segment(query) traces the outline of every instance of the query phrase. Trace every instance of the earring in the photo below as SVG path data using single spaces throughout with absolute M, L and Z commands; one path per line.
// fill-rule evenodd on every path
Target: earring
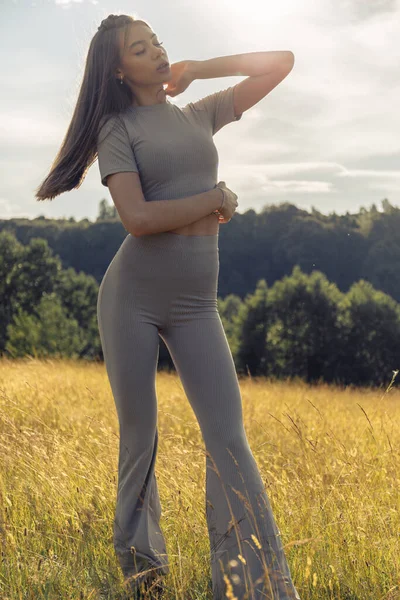
M 123 79 L 121 76 L 120 83 L 123 84 Z

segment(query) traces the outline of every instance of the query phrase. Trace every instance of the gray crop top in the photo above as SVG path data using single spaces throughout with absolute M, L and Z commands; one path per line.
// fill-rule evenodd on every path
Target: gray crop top
M 235 117 L 233 102 L 234 85 L 181 107 L 167 101 L 163 103 L 150 106 L 130 107 L 100 124 L 97 140 L 98 163 L 102 185 L 107 186 L 107 175 L 119 172 L 138 172 L 146 201 L 175 199 L 206 192 L 215 187 L 218 180 L 218 153 L 212 136 L 228 123 L 240 120 L 243 114 Z

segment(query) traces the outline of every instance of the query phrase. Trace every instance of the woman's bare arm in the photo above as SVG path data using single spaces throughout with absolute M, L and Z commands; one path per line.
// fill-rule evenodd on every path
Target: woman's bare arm
M 221 192 L 218 188 L 214 188 L 206 192 L 178 199 L 154 201 L 147 202 L 143 209 L 142 217 L 140 221 L 139 231 L 134 235 L 143 235 L 154 233 L 162 232 L 188 225 L 210 214 L 220 207 L 223 198 Z

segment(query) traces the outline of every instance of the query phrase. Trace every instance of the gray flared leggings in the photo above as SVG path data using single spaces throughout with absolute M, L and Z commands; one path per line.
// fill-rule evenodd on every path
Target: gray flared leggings
M 137 237 L 128 234 L 108 267 L 99 289 L 97 308 L 99 330 L 106 368 L 118 415 L 120 437 L 116 510 L 114 524 L 114 548 L 124 574 L 131 575 L 148 568 L 156 568 L 161 576 L 169 573 L 166 545 L 160 526 L 161 508 L 155 471 L 158 444 L 156 378 L 160 337 L 165 342 L 201 430 L 206 450 L 206 489 L 205 508 L 210 545 L 213 600 L 224 600 L 226 587 L 224 573 L 229 577 L 234 597 L 255 600 L 263 598 L 286 600 L 300 598 L 291 578 L 281 539 L 257 465 L 248 443 L 243 423 L 241 394 L 232 356 L 217 307 L 217 292 L 219 268 L 218 234 L 188 236 L 167 232 Z

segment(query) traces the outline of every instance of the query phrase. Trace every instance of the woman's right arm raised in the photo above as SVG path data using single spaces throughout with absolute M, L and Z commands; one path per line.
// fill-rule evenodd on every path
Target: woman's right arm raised
M 216 187 L 206 192 L 173 200 L 159 200 L 147 202 L 143 193 L 139 174 L 135 172 L 119 172 L 107 176 L 107 185 L 121 220 L 126 230 L 133 235 L 137 236 L 166 231 L 188 225 L 210 214 L 221 206 L 222 198 L 221 190 Z

